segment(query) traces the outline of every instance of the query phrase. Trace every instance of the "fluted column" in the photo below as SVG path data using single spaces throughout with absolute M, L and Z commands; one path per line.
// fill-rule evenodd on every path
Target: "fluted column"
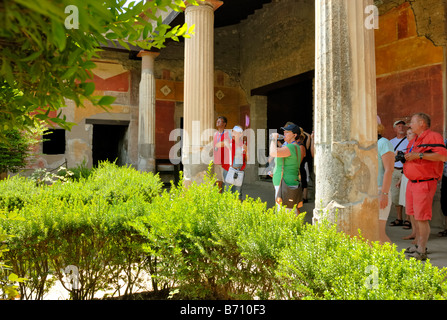
M 184 128 L 182 157 L 185 186 L 194 181 L 201 183 L 212 158 L 212 133 L 215 127 L 214 110 L 214 11 L 221 5 L 223 1 L 209 0 L 200 2 L 198 6 L 188 5 L 185 10 L 185 21 L 188 26 L 195 25 L 194 34 L 191 38 L 185 39 L 184 88 Z
M 156 86 L 154 74 L 154 60 L 160 54 L 157 52 L 142 51 L 137 55 L 142 58 L 142 65 L 141 78 L 139 92 L 139 109 L 138 160 L 138 170 L 140 171 L 155 172 L 155 86 Z
M 369 5 L 373 4 L 373 0 L 316 0 L 316 61 L 315 84 L 315 126 L 316 204 L 313 220 L 320 220 L 324 215 L 337 222 L 338 229 L 352 235 L 357 235 L 359 228 L 364 237 L 370 240 L 378 240 L 378 205 L 377 176 L 378 172 L 377 155 L 377 124 L 376 120 L 377 110 L 375 83 L 376 79 L 375 64 L 374 31 L 365 27 L 365 8 Z

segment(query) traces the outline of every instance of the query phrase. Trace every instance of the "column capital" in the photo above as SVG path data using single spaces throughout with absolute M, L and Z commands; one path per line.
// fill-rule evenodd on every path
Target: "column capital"
M 137 57 L 150 56 L 151 56 L 155 59 L 160 53 L 160 52 L 153 51 L 141 50 L 137 55 Z
M 201 1 L 198 1 L 199 6 L 202 5 L 208 5 L 212 7 L 214 11 L 218 9 L 218 8 L 224 4 L 223 1 L 217 0 L 205 0 Z M 190 7 L 194 5 L 192 5 L 187 2 L 186 3 L 186 7 Z
M 153 71 L 154 67 L 154 62 L 155 58 L 161 53 L 152 51 L 141 50 L 137 55 L 137 57 L 141 57 L 142 59 L 142 70 L 146 70 L 148 69 Z

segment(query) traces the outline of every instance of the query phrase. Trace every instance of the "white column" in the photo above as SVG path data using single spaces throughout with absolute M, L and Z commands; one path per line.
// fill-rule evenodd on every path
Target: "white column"
M 318 220 L 325 216 L 336 222 L 340 230 L 352 235 L 357 235 L 359 228 L 366 239 L 378 240 L 377 155 L 377 124 L 376 120 L 377 110 L 375 85 L 376 81 L 375 65 L 374 31 L 365 27 L 365 8 L 369 5 L 373 4 L 373 0 L 316 0 L 316 61 L 315 84 L 315 140 L 316 153 L 315 157 L 316 173 L 316 207 L 314 211 L 314 220 Z
M 139 123 L 138 127 L 139 132 L 138 137 L 138 170 L 141 171 L 155 172 L 155 91 L 154 60 L 159 54 L 158 52 L 141 51 L 138 56 L 142 58 L 142 65 L 141 78 L 139 92 Z
M 212 156 L 212 131 L 215 127 L 214 110 L 214 11 L 221 5 L 223 1 L 210 0 L 199 2 L 199 6 L 187 5 L 185 11 L 185 21 L 188 26 L 195 25 L 194 34 L 191 38 L 185 39 L 184 89 L 184 128 L 182 158 L 184 173 L 185 185 L 189 185 L 192 181 L 202 182 Z

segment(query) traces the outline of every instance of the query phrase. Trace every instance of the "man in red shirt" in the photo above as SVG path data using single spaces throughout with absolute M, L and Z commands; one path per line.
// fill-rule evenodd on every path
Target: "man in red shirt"
M 221 192 L 222 192 L 222 188 L 224 179 L 224 170 L 228 170 L 228 167 L 230 163 L 231 143 L 232 136 L 229 131 L 225 130 L 227 123 L 227 118 L 223 116 L 219 116 L 216 121 L 217 130 L 214 135 L 213 140 L 214 169 L 216 181 Z
M 408 215 L 413 215 L 416 222 L 415 227 L 417 244 L 407 249 L 406 253 L 411 253 L 411 256 L 419 260 L 425 260 L 427 257 L 426 245 L 430 234 L 430 226 L 429 222 L 432 217 L 432 201 L 437 188 L 437 182 L 442 177 L 444 162 L 447 161 L 447 150 L 444 146 L 444 139 L 440 134 L 430 130 L 431 120 L 427 114 L 423 113 L 417 113 L 412 116 L 410 124 L 411 129 L 417 135 L 408 144 L 407 152 L 405 155 L 404 172 L 405 176 L 409 179 L 406 194 L 406 207 Z

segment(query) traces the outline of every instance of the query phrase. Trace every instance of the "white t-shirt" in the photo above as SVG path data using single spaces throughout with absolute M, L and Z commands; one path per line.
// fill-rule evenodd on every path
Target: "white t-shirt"
M 401 151 L 405 152 L 407 148 L 409 140 L 405 137 L 403 138 L 404 140 L 400 144 L 397 149 L 395 149 L 396 147 L 402 139 L 396 137 L 390 140 L 390 141 L 393 146 L 393 149 L 396 155 L 397 151 Z M 400 161 L 397 162 L 396 161 L 394 167 L 398 168 L 402 168 L 403 166 L 402 162 Z

